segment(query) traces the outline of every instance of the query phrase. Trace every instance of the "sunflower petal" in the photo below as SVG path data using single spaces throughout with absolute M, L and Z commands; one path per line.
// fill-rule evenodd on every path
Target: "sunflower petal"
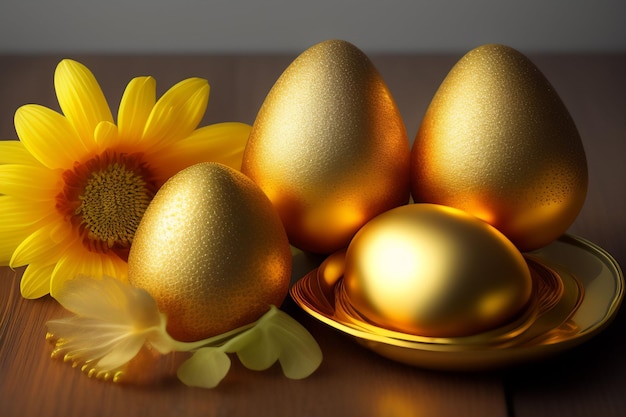
M 101 121 L 108 121 L 113 123 L 113 118 L 105 97 L 95 77 L 87 67 L 73 60 L 65 59 L 59 63 L 55 72 L 54 80 L 55 88 L 59 103 L 63 113 L 75 128 L 80 136 L 84 140 L 91 138 L 96 127 Z
M 191 78 L 182 81 L 170 88 L 157 102 L 152 110 L 145 127 L 142 137 L 156 145 L 163 145 L 188 136 L 197 127 L 205 113 L 208 100 L 210 87 L 206 80 L 198 78 Z
M 51 277 L 50 294 L 55 300 L 62 290 L 66 282 L 74 279 L 80 276 L 99 277 L 105 276 L 102 272 L 102 266 L 100 257 L 93 253 L 87 251 L 82 248 L 80 244 L 75 244 L 75 246 L 67 250 L 60 258 L 57 262 Z
M 25 270 L 20 283 L 20 287 L 21 293 L 24 298 L 31 299 L 39 298 L 49 293 L 50 289 L 50 278 L 54 265 L 44 265 L 36 263 L 31 263 Z
M 128 282 L 127 275 L 128 269 L 127 262 L 121 259 L 117 256 L 112 254 L 104 254 L 100 256 L 101 260 L 101 264 L 103 275 L 113 277 L 122 282 Z
M 4 236 L 3 232 L 7 230 L 22 229 L 26 229 L 36 225 L 50 215 L 52 210 L 52 205 L 38 204 L 33 204 L 33 202 L 19 198 L 15 198 L 12 196 L 0 195 L 0 236 Z
M 197 152 L 204 154 L 205 157 L 210 155 L 210 160 L 224 164 L 238 170 L 241 168 L 243 153 L 251 130 L 251 126 L 247 124 L 236 122 L 228 122 L 224 123 L 219 123 L 204 127 L 197 130 L 186 140 L 181 142 L 181 148 L 185 150 L 188 154 Z
M 31 104 L 20 107 L 16 112 L 14 120 L 16 130 L 25 148 L 42 164 L 51 169 L 70 167 L 76 161 L 81 159 L 88 151 L 86 147 L 66 118 L 54 111 L 39 105 Z
M 17 247 L 32 233 L 40 227 L 50 221 L 50 208 L 43 204 L 35 204 L 31 201 L 21 199 L 10 196 L 0 196 L 0 265 L 4 266 L 8 266 L 12 256 Z
M 0 143 L 0 164 L 34 165 L 40 166 L 40 163 L 26 148 L 23 143 L 17 140 L 2 140 Z
M 50 263 L 58 259 L 68 246 L 68 242 L 59 242 L 58 239 L 53 238 L 55 232 L 59 230 L 58 224 L 50 223 L 36 230 L 23 240 L 16 248 L 10 261 L 10 267 L 17 267 L 32 263 Z
M 168 178 L 183 169 L 200 162 L 218 162 L 240 170 L 244 151 L 251 128 L 248 124 L 234 122 L 211 124 L 198 129 L 188 137 L 175 143 L 165 151 L 156 153 L 150 156 L 154 168 L 162 178 Z
M 141 139 L 144 128 L 152 110 L 156 102 L 156 80 L 152 77 L 136 77 L 128 85 L 122 97 L 118 113 L 118 126 L 120 135 L 128 145 L 133 145 Z
M 99 146 L 100 149 L 103 150 L 114 147 L 119 144 L 119 140 L 118 129 L 116 125 L 110 122 L 104 121 L 98 124 L 94 132 L 94 137 Z
M 20 165 L 8 164 L 6 165 L 0 165 L 0 194 L 15 196 L 32 201 L 54 201 L 54 197 L 59 193 L 60 189 L 60 172 L 53 171 L 32 165 Z
M 105 276 L 110 276 L 122 281 L 127 281 L 127 264 L 114 255 L 101 254 L 90 252 L 84 249 L 80 242 L 74 242 L 73 246 L 65 250 L 65 251 L 58 261 L 52 275 L 50 293 L 55 299 L 66 282 L 80 276 L 86 276 L 99 278 Z
M 29 235 L 28 231 L 18 229 L 4 230 L 0 229 L 0 236 L 2 236 L 2 239 L 0 239 L 0 266 L 9 266 L 11 258 L 17 246 Z

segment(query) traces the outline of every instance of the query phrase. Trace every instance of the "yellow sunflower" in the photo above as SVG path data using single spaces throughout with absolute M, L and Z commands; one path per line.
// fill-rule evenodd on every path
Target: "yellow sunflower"
M 78 275 L 99 276 L 107 275 L 127 280 L 127 254 L 138 224 L 147 206 L 160 186 L 171 176 L 185 167 L 204 161 L 216 161 L 239 169 L 250 126 L 243 123 L 220 123 L 198 128 L 207 106 L 210 87 L 205 79 L 194 78 L 186 79 L 175 85 L 156 101 L 156 81 L 151 77 L 139 77 L 131 80 L 122 96 L 116 125 L 104 95 L 97 81 L 88 68 L 73 60 L 63 60 L 57 66 L 54 77 L 54 84 L 62 114 L 40 105 L 31 104 L 23 106 L 15 112 L 15 127 L 20 141 L 0 141 L 0 265 L 15 267 L 27 265 L 21 281 L 21 294 L 27 298 L 37 298 L 49 293 L 53 296 L 65 281 Z

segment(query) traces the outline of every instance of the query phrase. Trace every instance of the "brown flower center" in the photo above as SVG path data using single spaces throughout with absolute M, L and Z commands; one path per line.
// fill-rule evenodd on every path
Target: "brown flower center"
M 157 190 L 156 182 L 142 158 L 142 154 L 119 153 L 109 150 L 83 163 L 76 163 L 73 169 L 63 172 L 64 190 L 57 197 L 57 208 L 78 231 L 86 248 L 91 251 L 105 253 L 112 251 L 125 259 L 142 216 Z

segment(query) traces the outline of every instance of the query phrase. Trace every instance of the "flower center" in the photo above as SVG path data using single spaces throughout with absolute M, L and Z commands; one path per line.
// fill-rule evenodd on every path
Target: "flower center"
M 83 163 L 76 163 L 74 168 L 63 173 L 65 184 L 63 192 L 57 196 L 57 208 L 77 229 L 85 247 L 91 251 L 105 253 L 113 251 L 125 260 L 140 220 L 157 189 L 156 183 L 142 158 L 142 154 L 133 154 L 119 153 L 109 150 Z

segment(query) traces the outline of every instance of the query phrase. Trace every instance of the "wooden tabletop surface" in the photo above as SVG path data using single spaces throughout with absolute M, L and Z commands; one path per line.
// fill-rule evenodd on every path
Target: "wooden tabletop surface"
M 23 300 L 18 292 L 22 269 L 0 267 L 0 415 L 7 417 L 52 416 L 310 416 L 536 416 L 626 416 L 626 314 L 623 307 L 607 329 L 585 344 L 549 359 L 521 367 L 490 372 L 436 372 L 399 364 L 379 356 L 307 315 L 288 299 L 282 308 L 307 327 L 318 341 L 325 355 L 320 369 L 306 380 L 287 380 L 276 367 L 264 372 L 249 371 L 235 361 L 232 370 L 220 386 L 213 390 L 191 389 L 174 380 L 149 386 L 122 386 L 90 379 L 60 361 L 50 360 L 51 346 L 45 341 L 46 321 L 66 314 L 54 299 Z M 607 250 L 622 266 L 626 263 L 626 55 L 529 55 L 551 82 L 567 106 L 580 131 L 587 155 L 590 175 L 589 191 L 584 208 L 568 232 L 586 238 Z M 294 56 L 103 56 L 69 56 L 87 65 L 95 73 L 114 111 L 126 83 L 136 75 L 155 75 L 160 94 L 181 79 L 197 76 L 210 80 L 211 96 L 204 124 L 220 121 L 243 121 L 251 124 L 268 90 Z M 371 55 L 401 109 L 410 138 L 414 137 L 425 110 L 436 89 L 460 55 Z M 16 139 L 13 123 L 14 112 L 21 104 L 38 103 L 58 110 L 51 79 L 56 65 L 63 56 L 0 56 L 0 139 Z M 294 279 L 311 267 L 310 263 L 296 262 Z

